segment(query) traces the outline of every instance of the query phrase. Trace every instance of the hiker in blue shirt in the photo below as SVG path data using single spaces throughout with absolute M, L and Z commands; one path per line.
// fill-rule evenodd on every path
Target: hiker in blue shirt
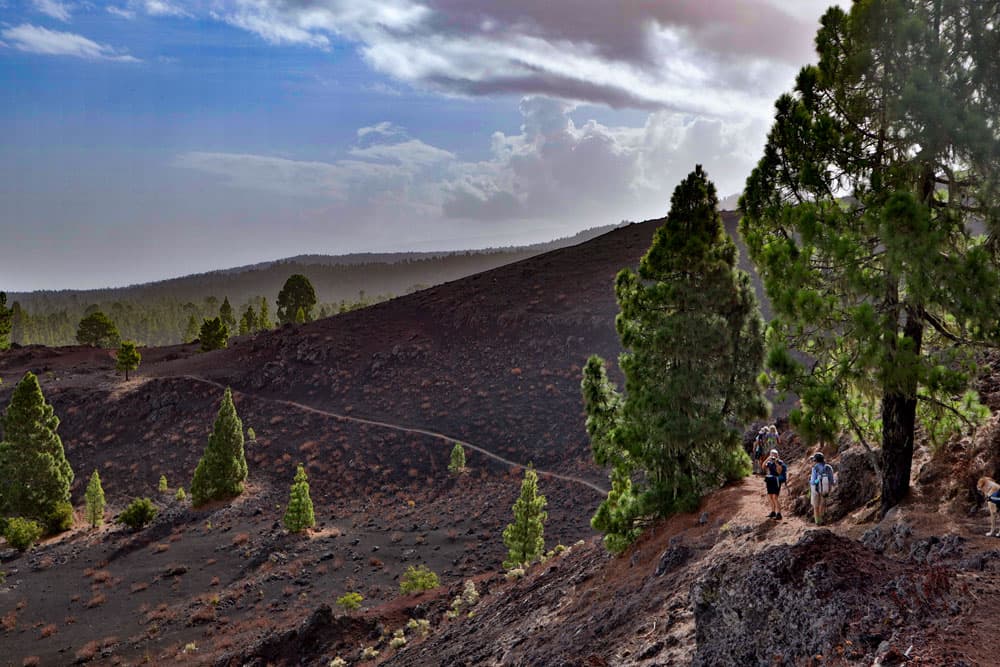
M 810 500 L 814 514 L 814 520 L 817 525 L 822 525 L 826 506 L 826 497 L 836 483 L 833 467 L 826 463 L 823 453 L 816 452 L 813 456 L 814 465 L 811 470 L 810 483 Z

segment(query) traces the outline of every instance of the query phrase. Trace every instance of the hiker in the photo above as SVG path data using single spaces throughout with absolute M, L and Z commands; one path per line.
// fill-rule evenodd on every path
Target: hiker
M 760 428 L 755 438 L 751 458 L 752 458 L 753 474 L 762 474 L 762 463 L 764 459 L 766 434 L 768 428 L 765 426 Z
M 817 525 L 822 525 L 826 506 L 826 497 L 836 483 L 834 471 L 830 465 L 825 463 L 825 459 L 822 453 L 818 452 L 812 456 L 814 463 L 811 471 L 810 482 L 810 500 L 814 514 L 814 520 Z
M 787 473 L 787 466 L 779 457 L 777 449 L 771 449 L 768 457 L 764 464 L 765 480 L 766 489 L 769 505 L 771 511 L 768 518 L 781 520 L 782 516 L 780 511 L 779 496 L 781 485 L 785 482 Z

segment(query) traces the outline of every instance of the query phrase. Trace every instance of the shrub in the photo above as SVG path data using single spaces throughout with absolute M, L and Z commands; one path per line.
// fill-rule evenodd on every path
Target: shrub
M 175 500 L 180 501 L 186 501 L 187 495 L 183 487 L 179 487 L 175 494 Z
M 505 575 L 505 576 L 508 581 L 512 581 L 520 578 L 525 575 L 525 571 L 522 567 L 518 567 L 508 570 Z
M 372 660 L 378 657 L 379 651 L 372 646 L 364 648 L 361 654 L 362 660 Z
M 135 498 L 121 514 L 118 518 L 118 521 L 126 525 L 134 530 L 140 530 L 151 522 L 155 517 L 157 513 L 157 509 L 149 498 Z
M 397 629 L 394 633 L 393 638 L 390 640 L 389 645 L 391 648 L 396 649 L 403 647 L 407 643 L 405 638 L 403 629 Z
M 474 582 L 470 579 L 465 581 L 463 592 L 461 598 L 463 603 L 467 606 L 473 606 L 477 604 L 480 598 L 480 595 L 477 590 Z
M 337 656 L 330 661 L 328 667 L 347 667 L 347 662 L 343 659 L 341 657 Z
M 35 521 L 19 517 L 8 519 L 4 535 L 5 538 L 12 547 L 20 551 L 25 551 L 33 545 L 42 535 L 42 527 Z
M 426 637 L 430 631 L 430 621 L 426 619 L 410 619 L 407 624 L 407 628 L 417 633 L 422 637 Z
M 158 487 L 158 491 L 161 493 L 166 493 L 168 490 L 168 483 L 167 479 L 164 474 L 159 478 Z
M 63 532 L 72 528 L 74 521 L 74 510 L 71 503 L 64 501 L 60 501 L 55 504 L 45 517 L 45 526 L 49 534 L 55 534 Z
M 348 592 L 336 600 L 336 604 L 346 611 L 354 611 L 360 608 L 363 598 L 361 594 L 357 592 Z
M 439 586 L 439 577 L 425 565 L 421 565 L 417 566 L 409 566 L 400 581 L 400 591 L 405 594 L 419 592 L 432 589 Z

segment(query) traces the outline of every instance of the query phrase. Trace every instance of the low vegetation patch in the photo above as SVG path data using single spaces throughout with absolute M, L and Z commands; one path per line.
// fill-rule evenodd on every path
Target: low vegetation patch
M 420 592 L 432 589 L 438 587 L 440 584 L 438 576 L 425 565 L 422 564 L 418 566 L 409 566 L 400 581 L 400 591 L 405 594 Z

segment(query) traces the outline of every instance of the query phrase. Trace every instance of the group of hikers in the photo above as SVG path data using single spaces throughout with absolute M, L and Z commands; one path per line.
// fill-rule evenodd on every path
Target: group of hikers
M 769 519 L 782 519 L 779 500 L 780 490 L 787 480 L 787 465 L 780 459 L 777 447 L 779 439 L 776 425 L 772 424 L 761 428 L 754 439 L 752 451 L 753 470 L 754 474 L 763 474 L 770 512 Z M 836 483 L 833 467 L 826 463 L 824 455 L 818 451 L 812 457 L 813 464 L 810 475 L 810 502 L 813 509 L 814 521 L 818 526 L 823 523 L 826 506 L 826 497 Z

